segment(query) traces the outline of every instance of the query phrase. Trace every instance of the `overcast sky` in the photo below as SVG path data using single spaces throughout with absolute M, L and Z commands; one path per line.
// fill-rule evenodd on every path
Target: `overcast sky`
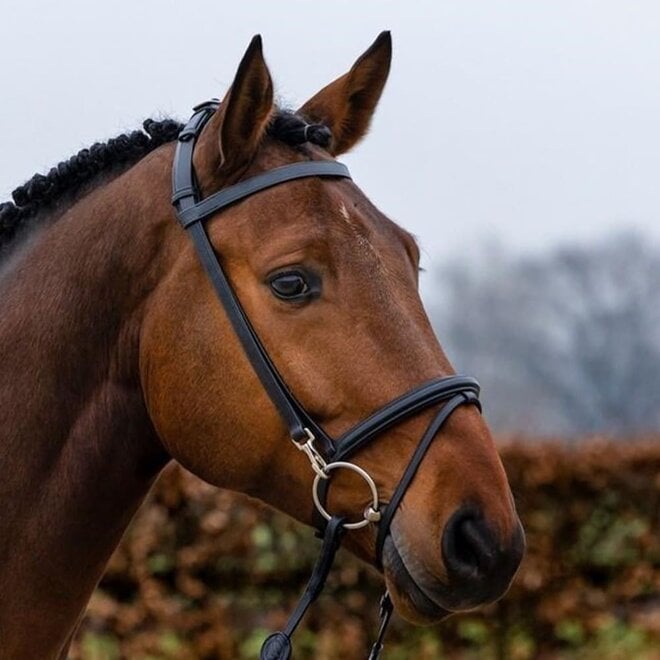
M 393 31 L 394 66 L 369 137 L 344 160 L 351 166 L 355 180 L 381 209 L 420 237 L 427 269 L 474 246 L 482 238 L 496 238 L 514 250 L 536 250 L 560 241 L 589 239 L 614 228 L 637 227 L 660 239 L 660 3 L 652 1 L 522 0 L 333 1 L 324 3 L 277 1 L 62 0 L 58 1 L 4 0 L 0 6 L 0 201 L 8 198 L 13 187 L 91 143 L 137 127 L 144 117 L 166 114 L 186 119 L 193 104 L 223 94 L 252 35 L 260 32 L 279 96 L 296 106 L 344 71 L 384 28 Z

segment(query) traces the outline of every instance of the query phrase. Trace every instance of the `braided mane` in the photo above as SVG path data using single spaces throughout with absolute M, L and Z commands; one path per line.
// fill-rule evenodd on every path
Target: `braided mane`
M 38 225 L 37 218 L 41 216 L 43 211 L 53 211 L 59 203 L 75 199 L 75 195 L 85 189 L 89 190 L 89 184 L 100 183 L 100 176 L 129 167 L 163 144 L 175 140 L 183 127 L 181 123 L 171 119 L 160 120 L 146 119 L 141 129 L 113 138 L 104 143 L 96 143 L 55 166 L 46 174 L 36 174 L 28 181 L 11 192 L 13 201 L 0 203 L 0 258 L 5 255 L 17 236 Z M 331 133 L 325 126 L 318 124 L 307 124 L 303 118 L 290 111 L 276 110 L 268 130 L 269 135 L 293 147 L 308 141 L 326 148 L 331 139 Z

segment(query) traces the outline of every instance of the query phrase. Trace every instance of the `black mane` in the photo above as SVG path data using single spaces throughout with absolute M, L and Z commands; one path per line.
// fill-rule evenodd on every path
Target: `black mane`
M 17 234 L 29 225 L 37 224 L 29 221 L 43 211 L 52 210 L 58 203 L 68 200 L 97 180 L 99 176 L 133 165 L 159 146 L 176 139 L 184 125 L 171 119 L 159 120 L 148 119 L 143 122 L 143 129 L 120 135 L 103 143 L 96 143 L 50 169 L 47 174 L 36 174 L 28 181 L 11 192 L 13 201 L 0 204 L 0 256 L 4 253 Z M 308 141 L 326 148 L 332 135 L 325 126 L 318 124 L 309 124 L 301 117 L 292 112 L 279 110 L 274 115 L 268 130 L 268 134 L 294 147 Z

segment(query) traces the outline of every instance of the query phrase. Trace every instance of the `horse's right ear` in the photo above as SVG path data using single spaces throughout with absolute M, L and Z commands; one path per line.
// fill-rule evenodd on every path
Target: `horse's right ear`
M 205 130 L 208 142 L 199 145 L 204 166 L 218 169 L 227 175 L 248 164 L 253 158 L 268 127 L 273 107 L 273 83 L 267 66 L 263 56 L 261 35 L 256 35 L 251 41 L 240 63 L 232 85 Z M 208 143 L 212 140 L 216 142 L 212 145 Z
M 389 74 L 392 54 L 392 44 L 390 32 L 385 30 L 377 38 L 367 51 L 358 59 L 347 73 L 325 87 L 301 107 L 298 112 L 312 121 L 324 124 L 332 131 L 333 138 L 328 150 L 333 155 L 338 155 L 347 151 L 365 136 Z

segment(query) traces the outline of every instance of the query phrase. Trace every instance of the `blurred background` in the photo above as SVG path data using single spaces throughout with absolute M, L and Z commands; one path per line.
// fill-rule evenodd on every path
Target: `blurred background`
M 138 127 L 146 116 L 187 118 L 193 104 L 224 93 L 251 35 L 260 32 L 281 102 L 294 108 L 347 69 L 383 28 L 392 30 L 395 50 L 391 76 L 368 139 L 345 159 L 359 185 L 382 210 L 417 236 L 423 253 L 422 293 L 439 338 L 456 368 L 482 380 L 486 415 L 496 432 L 528 534 L 529 551 L 518 582 L 503 602 L 483 613 L 454 618 L 440 627 L 419 631 L 397 621 L 387 658 L 660 658 L 660 435 L 660 334 L 660 5 L 649 0 L 451 1 L 336 0 L 331 3 L 140 0 L 110 2 L 3 0 L 1 13 L 0 201 L 8 200 L 14 187 L 89 144 Z M 304 581 L 317 547 L 309 531 L 236 496 L 215 491 L 176 470 L 165 477 L 127 535 L 91 605 L 73 653 L 81 658 L 256 658 L 261 637 L 280 622 Z M 296 657 L 364 657 L 379 579 L 346 556 L 318 615 L 310 617 Z

